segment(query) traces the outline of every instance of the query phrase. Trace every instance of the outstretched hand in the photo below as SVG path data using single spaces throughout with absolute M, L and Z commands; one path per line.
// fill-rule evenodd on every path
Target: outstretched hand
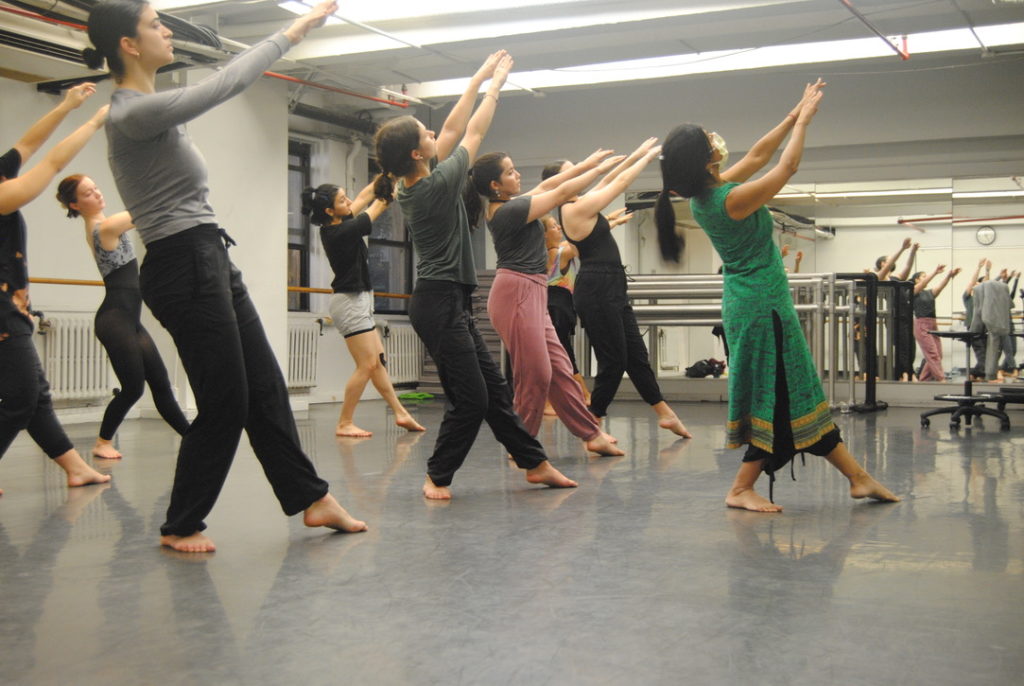
M 338 11 L 338 4 L 336 0 L 324 0 L 316 5 L 306 14 L 297 18 L 283 33 L 293 45 L 302 41 L 310 30 L 322 26 L 330 15 Z
M 613 150 L 609 149 L 601 149 L 599 148 L 589 155 L 583 162 L 586 167 L 591 168 L 599 166 L 603 160 L 613 153 Z
M 616 210 L 606 215 L 606 218 L 612 228 L 626 223 L 633 217 L 633 212 L 627 212 L 627 208 L 623 207 Z
M 802 101 L 800 112 L 796 121 L 808 125 L 818 111 L 818 107 L 823 95 L 822 91 L 818 89 Z
M 97 91 L 95 83 L 89 82 L 84 82 L 69 89 L 65 94 L 63 102 L 69 109 L 76 109 Z
M 597 168 L 599 173 L 603 174 L 608 172 L 625 159 L 625 155 L 614 155 L 602 161 Z
M 493 76 L 496 68 L 502 58 L 508 54 L 506 50 L 502 49 L 489 55 L 477 71 L 474 78 L 485 80 Z
M 495 84 L 499 89 L 503 87 L 514 65 L 514 61 L 511 55 L 505 53 L 499 60 L 494 70 L 492 78 L 492 84 Z

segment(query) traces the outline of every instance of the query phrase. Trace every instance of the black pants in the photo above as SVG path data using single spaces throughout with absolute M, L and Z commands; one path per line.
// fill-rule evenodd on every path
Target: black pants
M 182 439 L 167 518 L 160 532 L 165 535 L 188 535 L 206 528 L 203 520 L 212 508 L 227 476 L 243 427 L 285 514 L 292 515 L 305 509 L 328 493 L 328 484 L 317 476 L 315 469 L 302 450 L 283 377 L 254 306 L 216 228 L 206 224 L 149 244 L 139 280 L 144 300 L 158 320 L 171 333 L 196 398 L 199 413 Z
M 433 454 L 428 461 L 428 476 L 438 486 L 448 486 L 469 452 L 483 421 L 487 422 L 498 441 L 502 443 L 520 468 L 529 469 L 539 466 L 547 459 L 542 446 L 527 431 L 513 408 L 511 389 L 487 350 L 472 315 L 471 296 L 474 287 L 453 282 L 421 279 L 416 284 L 409 306 L 410 321 L 436 364 L 446 398 L 446 406 Z
M 96 334 L 108 355 L 120 388 L 105 410 L 99 434 L 103 440 L 111 440 L 128 412 L 143 395 L 145 384 L 149 385 L 155 405 L 162 418 L 179 434 L 184 434 L 189 424 L 175 399 L 167 371 L 152 339 L 141 323 L 141 295 L 135 282 L 127 287 L 114 287 L 108 282 L 106 295 L 96 314 L 95 321 Z M 127 265 L 109 275 L 111 276 L 128 267 Z
M 58 458 L 73 449 L 73 445 L 60 425 L 54 413 L 48 384 L 30 335 L 16 335 L 0 342 L 0 457 L 2 457 L 19 432 L 25 429 L 49 458 Z
M 598 368 L 591 396 L 590 410 L 598 417 L 604 416 L 620 385 L 623 373 L 627 373 L 643 400 L 651 405 L 663 402 L 663 398 L 648 356 L 648 352 L 632 309 L 627 300 L 625 273 L 621 266 L 589 266 L 585 262 L 578 275 L 574 291 L 574 305 L 597 358 Z
M 577 321 L 577 315 L 573 303 L 573 297 L 572 292 L 565 288 L 558 286 L 548 286 L 548 311 L 557 336 L 568 356 L 572 366 L 573 373 L 578 375 L 579 369 L 575 355 L 573 342 Z

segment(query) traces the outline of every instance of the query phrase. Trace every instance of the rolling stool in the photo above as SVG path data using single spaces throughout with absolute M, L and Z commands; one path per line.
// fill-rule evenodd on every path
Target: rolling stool
M 959 430 L 961 417 L 965 417 L 967 427 L 971 427 L 973 416 L 989 415 L 1000 419 L 1002 430 L 1010 430 L 1009 416 L 1002 409 L 1001 405 L 999 410 L 983 407 L 981 403 L 992 402 L 1003 403 L 1003 397 L 998 394 L 973 394 L 970 371 L 971 347 L 972 342 L 987 335 L 968 331 L 930 331 L 929 333 L 938 337 L 959 340 L 966 344 L 967 352 L 966 377 L 964 384 L 963 394 L 942 394 L 933 396 L 935 400 L 954 402 L 955 406 L 926 411 L 920 415 L 921 426 L 927 428 L 930 424 L 929 417 L 939 414 L 950 414 L 950 429 Z

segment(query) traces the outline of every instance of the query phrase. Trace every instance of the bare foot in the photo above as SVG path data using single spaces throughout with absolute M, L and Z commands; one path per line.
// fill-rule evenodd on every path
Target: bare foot
M 852 478 L 850 490 L 851 496 L 856 499 L 869 498 L 880 501 L 889 502 L 899 502 L 901 499 L 886 488 L 865 472 L 864 476 Z
M 752 489 L 732 489 L 727 495 L 725 501 L 728 507 L 747 510 L 755 512 L 781 512 L 784 508 L 773 503 L 757 493 Z
M 304 512 L 303 522 L 308 527 L 325 527 L 348 533 L 355 533 L 367 530 L 366 523 L 351 516 L 337 501 L 332 495 L 329 493 L 308 507 Z
M 397 417 L 395 422 L 399 427 L 404 428 L 408 431 L 413 432 L 422 432 L 426 430 L 423 426 L 418 423 L 410 414 L 403 417 Z
M 445 486 L 437 486 L 428 475 L 423 486 L 423 493 L 426 498 L 432 500 L 450 500 L 452 496 L 449 488 Z
M 692 434 L 687 430 L 685 426 L 678 417 L 673 416 L 673 417 L 664 418 L 660 419 L 658 423 L 659 427 L 670 431 L 683 438 L 692 438 Z
M 343 424 L 339 423 L 336 428 L 335 436 L 364 438 L 373 436 L 372 432 L 364 430 L 351 423 Z
M 571 480 L 551 465 L 549 461 L 545 460 L 541 465 L 526 471 L 526 480 L 531 483 L 540 483 L 555 488 L 574 488 L 578 486 L 577 482 Z
M 543 412 L 544 416 L 557 416 L 557 413 L 551 403 L 547 401 Z
M 68 487 L 77 487 L 100 483 L 105 483 L 111 481 L 111 476 L 97 471 L 84 461 L 76 450 L 72 450 L 53 460 L 66 472 Z
M 216 547 L 213 541 L 199 531 L 187 536 L 166 535 L 160 536 L 160 542 L 162 546 L 168 547 L 176 551 L 191 553 L 199 553 L 214 552 Z
M 597 453 L 603 456 L 621 456 L 625 454 L 624 451 L 617 447 L 610 441 L 605 438 L 606 434 L 602 433 L 590 440 L 585 442 L 585 446 L 588 451 Z
M 617 438 L 607 433 L 602 431 L 602 435 L 604 439 L 611 443 L 616 444 L 619 442 Z
M 119 451 L 115 449 L 113 445 L 110 441 L 106 441 L 98 438 L 91 452 L 94 457 L 105 459 L 122 459 L 123 455 Z

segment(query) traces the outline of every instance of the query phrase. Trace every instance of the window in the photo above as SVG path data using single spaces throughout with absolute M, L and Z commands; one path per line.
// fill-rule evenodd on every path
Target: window
M 289 139 L 288 174 L 288 287 L 297 286 L 310 287 L 310 222 L 301 212 L 301 191 L 310 185 L 311 171 L 311 144 Z M 288 311 L 309 312 L 309 293 L 288 292 Z
M 376 293 L 406 294 L 411 293 L 413 282 L 413 247 L 398 203 L 393 203 L 374 223 L 368 246 L 368 255 L 371 283 Z M 375 312 L 386 314 L 408 314 L 408 299 L 375 297 Z M 379 172 L 375 161 L 370 159 L 368 172 L 370 179 L 374 178 Z

